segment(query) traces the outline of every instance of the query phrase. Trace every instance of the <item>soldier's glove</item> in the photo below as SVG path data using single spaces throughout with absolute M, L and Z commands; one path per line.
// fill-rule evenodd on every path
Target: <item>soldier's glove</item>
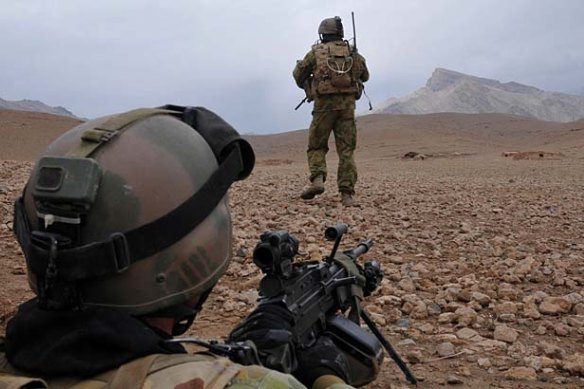
M 291 313 L 283 307 L 273 304 L 265 304 L 260 306 L 234 328 L 227 339 L 228 342 L 251 341 L 255 344 L 261 361 L 265 367 L 285 373 L 290 373 L 297 369 L 297 362 L 294 347 L 292 341 L 292 335 L 291 331 L 293 324 L 293 318 Z
M 330 337 L 325 335 L 321 335 L 313 346 L 304 350 L 297 350 L 298 360 L 298 368 L 293 374 L 298 380 L 308 388 L 311 388 L 314 383 L 319 377 L 327 375 L 333 375 L 341 378 L 344 382 L 349 382 L 349 368 L 348 361 L 344 352 L 340 350 Z
M 333 315 L 328 317 L 325 332 L 319 337 L 314 345 L 304 350 L 297 349 L 298 361 L 298 370 L 292 374 L 307 387 L 311 387 L 315 380 L 321 376 L 328 375 L 334 375 L 341 378 L 348 384 L 356 387 L 364 385 L 374 380 L 379 372 L 381 363 L 383 359 L 383 350 L 381 344 L 372 334 L 342 315 Z

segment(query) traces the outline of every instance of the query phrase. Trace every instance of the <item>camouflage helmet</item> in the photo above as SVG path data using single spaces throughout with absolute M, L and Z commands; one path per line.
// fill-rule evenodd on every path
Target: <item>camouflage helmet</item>
M 142 109 L 89 121 L 66 132 L 50 145 L 35 165 L 22 196 L 15 204 L 15 231 L 26 258 L 30 285 L 46 309 L 67 309 L 77 306 L 106 307 L 137 315 L 159 312 L 206 294 L 223 274 L 231 258 L 231 221 L 226 192 L 233 181 L 245 178 L 253 169 L 254 155 L 251 146 L 217 115 L 203 108 L 166 106 L 159 109 Z
M 340 37 L 344 37 L 344 32 L 342 22 L 340 16 L 336 16 L 332 18 L 327 18 L 322 21 L 319 26 L 318 31 L 319 36 L 328 35 L 336 35 Z

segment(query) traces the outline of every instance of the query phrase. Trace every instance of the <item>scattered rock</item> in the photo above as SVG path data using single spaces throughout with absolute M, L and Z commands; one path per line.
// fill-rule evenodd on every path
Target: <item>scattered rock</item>
M 443 342 L 438 345 L 436 349 L 437 354 L 442 357 L 453 355 L 455 352 L 455 348 L 453 344 L 449 342 Z
M 447 383 L 450 385 L 460 385 L 464 383 L 464 381 L 460 378 L 454 375 L 449 375 L 447 378 Z
M 564 350 L 560 347 L 554 344 L 545 341 L 543 342 L 538 343 L 538 349 L 549 358 L 558 359 L 563 359 L 565 354 Z
M 471 296 L 472 300 L 477 301 L 482 307 L 488 306 L 491 301 L 491 297 L 485 294 L 478 292 L 473 292 Z
M 477 343 L 477 347 L 478 346 L 482 347 L 488 350 L 499 349 L 503 349 L 503 350 L 507 348 L 507 343 L 501 341 L 488 339 Z
M 533 356 L 531 356 L 524 359 L 525 364 L 529 367 L 532 367 L 534 370 L 539 371 L 543 371 L 544 369 L 553 368 L 556 364 L 555 360 L 552 359 L 547 357 Z
M 369 312 L 369 314 L 371 318 L 375 323 L 376 324 L 383 327 L 387 324 L 387 322 L 384 316 L 380 314 L 372 312 Z
M 236 256 L 239 257 L 244 258 L 248 256 L 249 252 L 249 250 L 245 247 L 239 247 L 237 251 L 236 252 Z
M 579 376 L 584 377 L 584 354 L 577 353 L 579 354 L 573 354 L 566 358 L 562 365 L 562 368 L 567 371 L 572 375 L 576 375 Z
M 496 313 L 500 316 L 506 314 L 516 314 L 518 310 L 516 304 L 512 302 L 508 301 L 505 301 L 500 304 L 496 305 L 495 310 Z
M 399 287 L 403 290 L 408 293 L 412 293 L 416 291 L 416 287 L 412 279 L 408 278 L 403 278 L 398 284 Z
M 469 326 L 477 321 L 477 313 L 473 309 L 466 307 L 461 307 L 455 311 L 456 319 L 457 323 L 462 326 Z
M 529 367 L 513 367 L 508 370 L 504 373 L 504 377 L 509 380 L 526 381 L 537 381 L 537 376 L 536 372 L 533 368 Z
M 423 361 L 423 355 L 421 351 L 419 350 L 408 350 L 404 355 L 408 362 L 412 364 L 417 364 Z
M 568 299 L 564 297 L 545 297 L 539 306 L 539 310 L 542 314 L 551 315 L 556 315 L 569 312 L 572 306 L 572 302 Z
M 236 299 L 250 305 L 254 305 L 258 302 L 259 295 L 257 290 L 246 290 L 248 291 L 243 291 L 236 295 L 235 294 L 235 299 Z
M 440 315 L 442 312 L 441 306 L 435 303 L 429 303 L 431 304 L 427 304 L 427 310 L 428 314 L 433 316 Z
M 517 340 L 519 333 L 515 330 L 505 325 L 499 325 L 495 327 L 494 335 L 494 339 L 497 340 L 503 341 L 509 343 L 513 343 Z
M 556 323 L 558 324 L 554 325 L 554 331 L 556 335 L 561 336 L 568 336 L 570 333 L 570 327 L 567 325 L 563 323 Z
M 414 307 L 413 308 L 409 315 L 411 319 L 418 319 L 418 320 L 422 319 L 426 319 L 428 316 L 428 311 L 426 305 L 423 301 L 418 301 Z
M 457 317 L 457 316 L 455 313 L 451 312 L 446 312 L 448 313 L 443 313 L 438 316 L 438 322 L 442 324 L 448 323 L 452 323 L 456 321 Z
M 463 328 L 462 328 L 456 332 L 456 336 L 460 339 L 467 340 L 473 340 L 477 341 L 482 339 L 478 333 L 478 332 L 467 327 Z
M 413 339 L 407 338 L 409 339 L 400 340 L 402 341 L 398 342 L 398 346 L 404 347 L 407 346 L 415 346 L 416 344 L 416 343 Z
M 406 329 L 410 327 L 410 321 L 407 319 L 398 319 L 396 323 L 397 326 L 402 328 L 406 328 Z

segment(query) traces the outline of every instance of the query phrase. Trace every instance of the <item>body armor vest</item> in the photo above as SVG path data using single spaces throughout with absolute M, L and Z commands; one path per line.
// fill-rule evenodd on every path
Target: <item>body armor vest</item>
M 317 44 L 312 47 L 316 60 L 316 65 L 314 70 L 313 85 L 313 90 L 317 95 L 340 94 L 359 94 L 358 75 L 359 64 L 355 62 L 348 45 L 347 41 L 335 41 L 331 42 Z

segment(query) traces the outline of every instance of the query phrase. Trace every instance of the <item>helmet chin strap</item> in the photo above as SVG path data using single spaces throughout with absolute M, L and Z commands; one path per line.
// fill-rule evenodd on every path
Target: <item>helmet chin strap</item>
M 193 305 L 186 303 L 168 307 L 146 315 L 140 316 L 145 319 L 152 318 L 165 318 L 174 320 L 171 332 L 171 336 L 178 336 L 184 334 L 190 327 L 194 321 L 197 315 L 201 310 L 204 303 L 210 294 L 214 286 L 213 285 L 197 298 Z
M 184 334 L 192 324 L 195 319 L 197 314 L 201 311 L 204 303 L 207 299 L 211 292 L 214 286 L 213 285 L 201 295 L 199 297 L 193 308 L 189 308 L 185 305 L 182 306 L 189 309 L 191 313 L 185 314 L 182 318 L 178 317 L 173 326 L 172 333 L 173 336 L 178 336 Z

